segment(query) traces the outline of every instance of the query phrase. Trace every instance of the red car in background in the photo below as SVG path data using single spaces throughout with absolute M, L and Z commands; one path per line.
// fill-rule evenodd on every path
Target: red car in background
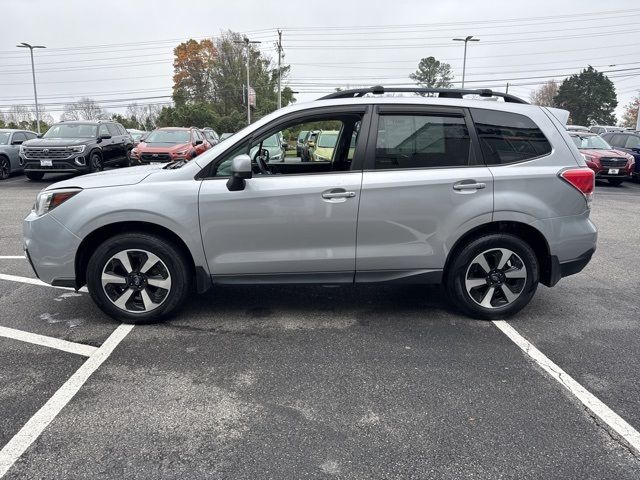
M 615 186 L 620 185 L 623 181 L 631 176 L 634 169 L 635 160 L 633 156 L 622 151 L 613 149 L 603 138 L 596 134 L 579 132 L 570 132 L 569 134 L 580 151 L 585 158 L 588 167 L 592 169 L 596 175 L 596 179 L 606 179 L 611 184 Z
M 167 127 L 157 129 L 146 135 L 144 141 L 139 143 L 131 152 L 131 160 L 140 164 L 159 163 L 164 163 L 179 160 L 190 160 L 211 148 L 204 136 L 197 128 L 181 128 Z

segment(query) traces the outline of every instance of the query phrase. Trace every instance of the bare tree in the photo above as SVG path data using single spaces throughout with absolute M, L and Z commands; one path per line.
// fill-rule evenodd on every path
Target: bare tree
M 142 129 L 155 128 L 156 123 L 161 110 L 160 106 L 156 104 L 151 104 L 143 105 L 136 103 L 132 103 L 127 106 L 126 115 L 138 124 L 138 128 Z
M 33 120 L 33 116 L 30 110 L 26 105 L 14 104 L 9 109 L 6 115 L 6 122 L 9 124 L 13 124 L 18 126 L 22 125 L 27 124 Z
M 83 97 L 76 102 L 69 103 L 65 105 L 63 114 L 62 115 L 63 120 L 90 120 L 107 119 L 109 116 L 108 112 L 99 106 L 97 102 L 87 97 Z
M 558 92 L 559 87 L 557 82 L 554 80 L 549 80 L 532 93 L 530 99 L 532 104 L 549 107 L 556 107 L 557 103 L 555 102 L 555 98 Z

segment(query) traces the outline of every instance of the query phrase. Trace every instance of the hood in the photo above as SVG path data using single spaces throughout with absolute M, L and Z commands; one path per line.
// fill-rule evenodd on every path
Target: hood
M 97 141 L 93 138 L 36 138 L 23 142 L 23 145 L 29 147 L 61 147 L 84 144 Z
M 629 154 L 624 152 L 612 149 L 603 150 L 601 149 L 579 149 L 581 153 L 598 159 L 604 157 L 616 157 L 628 159 L 630 158 Z
M 84 189 L 131 185 L 137 184 L 156 171 L 160 171 L 165 164 L 153 164 L 151 165 L 145 165 L 112 170 L 90 174 L 80 176 L 58 182 L 46 188 L 46 190 L 77 187 Z
M 153 152 L 157 153 L 162 152 L 169 152 L 180 151 L 185 149 L 192 148 L 190 143 L 171 144 L 161 143 L 151 143 L 141 142 L 136 147 L 138 151 L 143 152 Z

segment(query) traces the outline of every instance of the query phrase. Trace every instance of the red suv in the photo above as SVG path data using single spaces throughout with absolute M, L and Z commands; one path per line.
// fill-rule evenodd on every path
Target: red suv
M 579 132 L 570 132 L 569 134 L 576 145 L 586 160 L 587 166 L 595 172 L 597 179 L 606 179 L 611 184 L 616 186 L 619 185 L 632 174 L 635 161 L 633 156 L 622 151 L 613 149 L 603 138 L 596 134 Z
M 158 162 L 168 162 L 176 160 L 189 160 L 209 149 L 211 146 L 207 141 L 202 133 L 196 128 L 181 128 L 168 127 L 157 129 L 148 134 L 143 142 L 140 142 L 131 152 L 131 159 L 141 164 L 146 164 Z

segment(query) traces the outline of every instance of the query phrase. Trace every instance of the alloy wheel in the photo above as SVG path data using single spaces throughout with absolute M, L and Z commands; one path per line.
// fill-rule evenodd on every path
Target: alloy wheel
M 3 180 L 9 177 L 10 167 L 9 169 L 9 164 L 6 158 L 0 158 L 0 180 Z
M 104 292 L 109 300 L 120 309 L 132 313 L 146 313 L 157 308 L 168 298 L 172 283 L 169 271 L 165 263 L 156 255 L 146 250 L 128 249 L 116 253 L 106 262 L 101 275 L 101 281 Z
M 504 248 L 495 248 L 485 251 L 475 257 L 467 269 L 464 280 L 466 291 L 474 302 L 485 308 L 493 309 L 507 306 L 519 298 L 523 291 L 527 280 L 527 270 L 523 261 L 514 251 Z

